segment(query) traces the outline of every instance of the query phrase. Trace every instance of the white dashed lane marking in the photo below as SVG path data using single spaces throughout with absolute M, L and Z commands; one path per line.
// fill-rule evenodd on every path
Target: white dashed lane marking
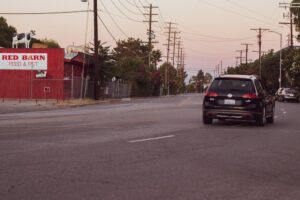
M 287 114 L 287 111 L 283 108 L 281 108 L 282 113 L 285 115 Z
M 129 143 L 133 143 L 144 142 L 158 140 L 166 139 L 175 137 L 175 135 L 170 135 L 166 136 L 156 137 L 152 138 L 142 139 L 129 141 Z

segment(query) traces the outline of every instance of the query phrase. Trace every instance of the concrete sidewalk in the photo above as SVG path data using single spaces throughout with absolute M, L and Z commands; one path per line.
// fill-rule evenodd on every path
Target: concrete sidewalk
M 30 111 L 42 111 L 47 110 L 56 109 L 59 107 L 56 105 L 56 101 L 42 101 L 38 102 L 30 100 L 21 100 L 23 101 L 15 100 L 6 100 L 3 102 L 2 100 L 0 103 L 0 114 L 11 113 L 32 112 Z
M 111 99 L 101 100 L 97 101 L 92 99 L 78 99 L 62 101 L 57 102 L 56 100 L 41 101 L 29 100 L 21 100 L 23 101 L 15 100 L 10 100 L 0 101 L 0 114 L 29 112 L 40 111 L 69 108 L 76 107 L 91 105 L 102 104 L 109 104 L 125 102 L 132 100 L 128 98 L 129 99 Z

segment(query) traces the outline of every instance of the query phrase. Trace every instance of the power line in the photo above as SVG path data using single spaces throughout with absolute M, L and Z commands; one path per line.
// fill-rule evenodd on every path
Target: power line
M 105 10 L 107 11 L 108 15 L 119 30 L 124 36 L 128 38 L 128 36 L 118 24 L 109 12 L 107 8 L 101 0 L 100 2 Z
M 143 8 L 145 5 L 140 1 L 142 0 L 138 0 L 138 1 L 140 4 L 140 6 L 141 4 Z M 148 4 L 147 2 L 146 4 Z
M 272 21 L 273 23 L 273 21 L 277 21 L 277 20 L 263 14 L 256 11 L 243 6 L 231 0 L 226 0 L 227 2 L 233 5 L 235 5 L 235 6 L 248 11 L 249 12 L 256 14 L 257 14 L 266 18 Z
M 142 21 L 137 20 L 130 17 L 119 8 L 113 0 L 110 1 L 118 11 L 128 19 L 132 21 L 138 22 L 142 22 Z
M 108 28 L 104 22 L 100 17 L 98 14 L 98 17 L 101 22 L 106 30 L 115 42 L 117 42 L 116 38 L 114 37 L 112 33 Z
M 118 14 L 112 12 L 102 11 L 101 12 L 112 15 L 113 16 L 123 19 L 135 22 L 136 23 L 144 23 L 141 21 L 133 20 L 126 18 L 124 18 L 123 14 L 122 16 Z
M 142 9 L 140 8 L 135 0 L 133 0 L 135 6 L 144 17 L 146 20 L 146 18 Z M 147 26 L 142 20 L 142 22 L 147 29 Z
M 245 49 L 246 55 L 246 68 L 248 65 L 248 56 L 249 46 L 253 44 L 245 43 L 240 44 L 243 45 L 247 48 Z
M 165 23 L 164 17 L 163 17 L 161 9 L 159 7 L 158 11 L 159 9 L 159 16 L 163 23 Z
M 269 21 L 263 20 L 259 18 L 254 17 L 246 15 L 243 14 L 229 9 L 213 4 L 210 2 L 208 2 L 204 0 L 198 0 L 199 3 L 200 1 L 206 4 L 219 9 L 227 12 L 233 14 L 237 15 L 250 19 L 258 21 L 261 21 L 265 23 L 269 24 L 273 26 L 276 24 L 274 23 L 270 23 Z
M 0 13 L 2 15 L 50 15 L 61 14 L 65 14 L 80 13 L 93 12 L 93 10 L 78 10 L 74 11 L 62 11 L 46 12 L 10 12 Z
M 127 2 L 131 5 L 135 7 L 136 7 L 136 4 L 131 2 L 132 1 L 127 0 L 125 1 Z M 134 0 L 133 1 L 136 2 Z
M 139 13 L 137 13 L 128 8 L 124 3 L 123 4 L 121 0 L 118 0 L 118 1 L 126 10 L 135 15 L 142 15 Z
M 235 40 L 230 40 L 216 41 L 209 41 L 204 39 L 200 40 L 202 39 L 194 39 L 183 37 L 185 40 L 193 42 L 198 41 L 206 43 L 211 43 L 209 44 L 218 43 L 230 43 L 236 41 L 243 41 L 239 39 Z
M 210 35 L 208 35 L 197 33 L 182 31 L 182 33 L 196 36 L 200 37 L 211 38 L 219 39 L 230 40 L 245 40 L 255 38 L 252 36 L 240 38 L 232 38 L 222 37 Z
M 141 8 L 144 8 L 143 4 L 142 7 L 138 6 L 138 5 L 136 1 L 137 0 L 133 0 L 135 6 L 143 16 L 143 12 Z
M 147 4 L 151 4 L 149 1 L 145 0 L 143 1 Z

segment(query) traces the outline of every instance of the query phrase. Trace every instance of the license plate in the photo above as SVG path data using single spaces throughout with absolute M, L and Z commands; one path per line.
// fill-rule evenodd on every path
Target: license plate
M 231 99 L 225 99 L 224 102 L 225 105 L 235 105 L 236 103 L 236 101 Z

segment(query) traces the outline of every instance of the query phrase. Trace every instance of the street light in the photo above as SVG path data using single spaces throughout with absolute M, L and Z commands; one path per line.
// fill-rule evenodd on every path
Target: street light
M 274 31 L 270 31 L 268 32 L 274 33 L 280 36 L 280 62 L 279 77 L 279 88 L 283 87 L 282 86 L 282 34 L 278 32 Z

